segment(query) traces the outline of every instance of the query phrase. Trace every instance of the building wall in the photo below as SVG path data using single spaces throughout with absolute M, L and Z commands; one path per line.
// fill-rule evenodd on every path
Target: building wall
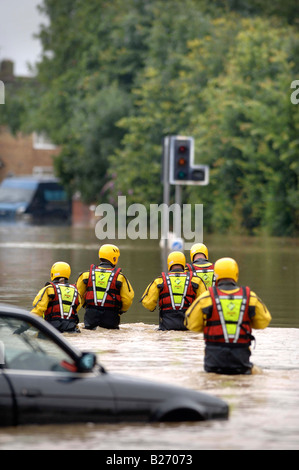
M 19 133 L 15 136 L 10 133 L 8 127 L 4 126 L 0 126 L 0 182 L 8 175 L 17 175 L 32 174 L 34 167 L 53 167 L 53 155 L 59 154 L 59 149 L 43 139 L 40 141 L 37 140 L 35 134 L 25 135 Z M 3 60 L 0 64 L 0 80 L 6 85 L 17 88 L 27 81 L 33 80 L 32 78 L 16 77 L 14 74 L 14 63 L 10 60 Z
M 24 135 L 20 133 L 16 136 L 11 135 L 9 131 L 5 126 L 0 126 L 0 182 L 8 175 L 17 175 L 32 174 L 34 167 L 53 167 L 53 156 L 59 154 L 59 148 L 50 148 L 48 149 L 34 148 L 34 134 L 28 135 Z

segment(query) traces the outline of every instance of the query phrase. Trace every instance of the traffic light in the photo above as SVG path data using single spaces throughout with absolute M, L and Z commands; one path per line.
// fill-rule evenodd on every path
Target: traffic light
M 204 185 L 208 184 L 209 174 L 209 168 L 205 165 L 193 165 L 194 155 L 194 140 L 192 137 L 174 136 L 170 136 L 169 155 L 169 184 L 175 184 Z
M 174 142 L 174 146 L 173 169 L 173 179 L 182 182 L 188 180 L 189 176 L 189 172 L 191 153 L 192 149 L 191 146 L 192 144 L 190 140 L 180 140 L 176 139 Z

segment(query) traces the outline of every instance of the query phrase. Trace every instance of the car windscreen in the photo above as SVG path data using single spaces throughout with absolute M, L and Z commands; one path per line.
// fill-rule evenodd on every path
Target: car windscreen
M 31 200 L 36 190 L 36 187 L 10 187 L 0 186 L 0 203 L 29 203 Z
M 66 191 L 62 188 L 60 188 L 57 186 L 50 187 L 49 184 L 47 187 L 46 184 L 43 188 L 43 192 L 44 198 L 46 202 L 56 202 L 67 201 L 68 197 Z
M 0 349 L 1 353 L 0 362 L 0 367 L 7 369 L 28 370 L 37 370 L 61 372 L 72 372 L 76 371 L 75 361 L 57 344 L 48 336 L 38 329 L 32 324 L 23 320 L 7 316 L 0 316 Z

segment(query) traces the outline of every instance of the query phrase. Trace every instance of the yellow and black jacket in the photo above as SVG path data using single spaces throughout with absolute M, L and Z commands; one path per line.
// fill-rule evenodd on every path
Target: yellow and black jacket
M 184 322 L 185 312 L 195 299 L 202 293 L 206 291 L 206 287 L 204 283 L 200 278 L 182 270 L 178 270 L 167 273 L 163 273 L 150 284 L 146 289 L 141 299 L 143 306 L 153 312 L 159 303 L 159 329 L 167 329 L 185 330 Z

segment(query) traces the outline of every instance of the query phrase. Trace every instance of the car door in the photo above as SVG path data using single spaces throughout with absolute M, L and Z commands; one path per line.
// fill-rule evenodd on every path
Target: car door
M 11 426 L 15 424 L 15 409 L 12 391 L 6 378 L 1 369 L 0 370 L 0 426 Z
M 113 421 L 115 418 L 114 402 L 109 385 L 106 382 L 105 377 L 97 377 L 90 373 L 86 374 L 67 374 L 51 372 L 43 372 L 11 370 L 6 372 L 14 392 L 17 408 L 17 420 L 18 424 L 43 423 L 52 424 L 50 423 L 93 422 L 102 422 Z
M 115 420 L 115 408 L 114 399 L 106 375 L 98 371 L 82 373 L 76 371 L 76 365 L 73 358 L 47 335 L 41 332 L 34 326 L 14 318 L 5 319 L 2 315 L 0 326 L 0 335 L 5 351 L 5 359 L 2 371 L 14 394 L 18 424 L 43 423 L 59 423 L 93 421 L 98 422 Z

